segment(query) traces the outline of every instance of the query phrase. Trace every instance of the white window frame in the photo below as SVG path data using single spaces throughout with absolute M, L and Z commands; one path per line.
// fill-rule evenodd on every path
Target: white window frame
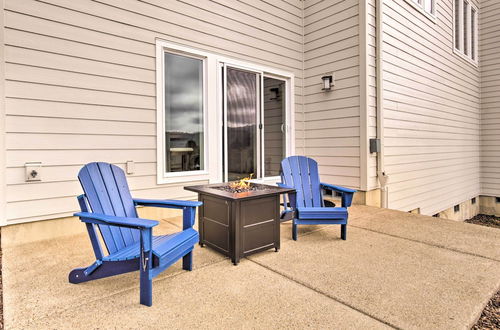
M 185 47 L 176 45 L 163 41 L 157 40 L 156 45 L 156 62 L 157 124 L 157 183 L 161 184 L 179 182 L 205 180 L 209 179 L 209 165 L 208 160 L 209 151 L 208 145 L 210 144 L 208 130 L 208 113 L 209 103 L 208 82 L 210 54 L 193 48 Z M 165 163 L 166 156 L 165 139 L 165 52 L 199 59 L 203 60 L 203 137 L 204 141 L 203 146 L 203 170 L 171 172 L 166 172 Z
M 429 12 L 425 9 L 424 4 L 424 0 L 406 0 L 406 2 L 416 9 L 427 18 L 431 21 L 436 24 L 437 20 L 437 14 L 436 16 L 437 10 L 437 1 L 439 0 L 431 0 L 433 3 L 433 11 Z
M 294 75 L 290 73 L 285 72 L 268 67 L 247 62 L 222 57 L 218 57 L 218 66 L 222 71 L 224 66 L 234 68 L 245 70 L 256 73 L 260 75 L 260 85 L 263 86 L 263 82 L 265 77 L 283 80 L 285 83 L 285 91 L 286 95 L 285 102 L 285 123 L 284 127 L 285 141 L 285 157 L 292 155 L 295 149 L 294 111 L 292 111 L 292 106 L 294 102 L 293 86 L 294 82 Z M 259 173 L 260 177 L 252 180 L 252 182 L 269 183 L 275 183 L 280 180 L 280 176 L 265 176 L 264 161 L 264 151 L 265 147 L 264 142 L 264 129 L 259 129 L 260 142 L 257 145 L 258 160 L 261 173 Z M 227 164 L 227 151 L 224 149 L 220 156 L 222 164 Z M 219 107 L 222 114 L 225 100 L 221 98 Z M 222 78 L 219 83 L 219 89 L 221 92 L 224 88 Z M 261 107 L 264 105 L 263 98 L 264 97 L 261 93 L 260 98 Z M 224 173 L 220 181 L 224 180 L 228 173 Z M 261 116 L 264 109 L 259 110 L 258 116 Z M 224 141 L 224 146 L 227 147 L 227 141 Z
M 285 103 L 286 111 L 286 157 L 292 155 L 295 149 L 294 86 L 294 74 L 292 73 L 269 67 L 232 58 L 167 41 L 160 39 L 156 39 L 156 81 L 157 141 L 157 183 L 162 184 L 199 181 L 207 180 L 211 183 L 222 182 L 223 178 L 223 151 L 222 128 L 223 123 L 222 112 L 224 103 L 222 97 L 223 82 L 221 78 L 220 69 L 223 64 L 245 68 L 263 73 L 263 76 L 275 77 L 286 81 L 286 99 Z M 199 171 L 165 172 L 165 166 L 166 153 L 165 146 L 165 126 L 164 87 L 165 75 L 164 56 L 165 52 L 204 59 L 203 95 L 204 99 L 203 105 L 204 149 L 204 169 Z M 266 177 L 257 179 L 257 181 L 265 181 L 274 182 L 280 177 Z
M 479 10 L 475 4 L 470 0 L 465 0 L 468 5 L 467 17 L 468 35 L 467 37 L 468 41 L 467 46 L 468 50 L 468 54 L 464 54 L 464 15 L 463 10 L 464 4 L 464 0 L 459 0 L 459 8 L 456 9 L 455 0 L 453 0 L 453 36 L 452 47 L 454 54 L 467 61 L 475 66 L 478 66 L 478 44 Z M 471 17 L 473 9 L 476 16 L 475 20 L 474 39 L 474 48 L 472 45 L 473 42 L 472 37 L 472 21 Z M 459 15 L 459 30 L 456 32 L 456 13 L 458 9 Z M 459 48 L 456 48 L 455 41 L 458 33 L 459 37 Z M 474 49 L 474 57 L 473 59 L 472 49 Z

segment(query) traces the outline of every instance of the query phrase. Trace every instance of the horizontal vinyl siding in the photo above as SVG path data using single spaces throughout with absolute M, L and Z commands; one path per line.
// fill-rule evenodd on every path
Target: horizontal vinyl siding
M 481 2 L 480 25 L 480 42 L 481 78 L 481 93 L 482 103 L 481 124 L 482 134 L 481 167 L 482 171 L 481 182 L 482 194 L 492 196 L 500 196 L 500 25 L 499 21 L 500 17 L 500 3 L 496 0 L 484 0 Z
M 30 0 L 6 0 L 5 6 L 6 116 L 7 214 L 8 223 L 14 223 L 67 216 L 78 208 L 75 195 L 82 193 L 76 176 L 81 165 L 93 161 L 107 161 L 123 167 L 127 160 L 134 160 L 136 164 L 135 173 L 127 178 L 134 195 L 146 198 L 164 198 L 189 199 L 195 196 L 184 190 L 182 183 L 163 185 L 156 185 L 156 105 L 155 40 L 159 38 L 294 73 L 296 78 L 296 140 L 297 153 L 303 153 L 302 98 L 302 2 L 293 0 L 281 1 L 272 4 L 265 1 L 202 0 L 189 2 L 154 0 L 136 1 L 132 0 L 80 1 L 50 0 L 42 2 Z M 24 178 L 24 164 L 30 161 L 41 161 L 43 165 L 43 182 L 25 183 Z
M 419 208 L 423 214 L 431 215 L 480 194 L 479 178 L 480 174 L 480 97 L 479 88 L 480 80 L 478 68 L 459 57 L 453 53 L 452 0 L 441 0 L 437 2 L 437 20 L 433 22 L 418 10 L 404 1 L 398 1 L 384 6 L 384 114 L 385 136 L 385 169 L 389 176 L 389 207 L 405 211 Z
M 306 155 L 314 158 L 319 162 L 321 177 L 323 181 L 356 188 L 360 188 L 360 116 L 359 41 L 359 8 L 357 0 L 347 0 L 317 1 L 309 0 L 305 2 L 304 13 L 304 109 L 305 149 Z M 322 75 L 333 72 L 337 82 L 330 93 L 322 91 Z

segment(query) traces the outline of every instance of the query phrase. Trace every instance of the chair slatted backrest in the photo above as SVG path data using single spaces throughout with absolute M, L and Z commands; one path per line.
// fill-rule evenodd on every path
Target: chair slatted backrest
M 116 166 L 107 163 L 99 162 L 94 162 L 86 165 L 80 170 L 78 177 L 83 189 L 89 205 L 93 213 L 125 217 L 138 218 L 137 214 L 123 170 Z M 108 252 L 111 254 L 129 245 L 139 241 L 140 237 L 139 230 L 106 225 L 98 225 Z
M 293 187 L 296 191 L 296 207 L 324 207 L 321 189 L 317 162 L 313 159 L 303 156 L 290 156 L 290 157 L 283 159 L 281 163 L 281 175 L 282 181 L 285 185 Z

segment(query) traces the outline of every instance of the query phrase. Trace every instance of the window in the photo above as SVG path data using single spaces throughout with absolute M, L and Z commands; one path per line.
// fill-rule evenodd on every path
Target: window
M 208 110 L 214 107 L 215 97 L 208 93 L 208 81 L 215 80 L 208 67 L 215 65 L 214 60 L 210 53 L 161 40 L 156 40 L 156 150 L 157 184 L 205 180 L 214 180 L 208 170 L 210 165 L 207 155 L 214 152 L 208 140 L 213 135 L 208 131 L 210 120 L 207 116 Z
M 471 11 L 471 56 L 472 60 L 476 61 L 476 23 L 476 10 L 472 8 Z
M 433 16 L 435 16 L 435 11 L 436 0 L 409 0 L 414 4 L 415 4 L 417 8 L 424 11 L 424 13 L 429 14 Z
M 469 0 L 454 0 L 454 40 L 454 52 L 464 58 L 476 64 L 477 64 L 477 9 Z
M 164 81 L 165 89 L 164 93 L 165 143 L 165 173 L 178 172 L 198 171 L 204 169 L 204 152 L 203 101 L 203 59 L 173 53 L 165 52 L 164 57 Z
M 454 8 L 456 8 L 454 14 L 454 28 L 455 34 L 454 32 L 455 49 L 460 49 L 460 32 L 459 34 L 460 28 L 460 12 L 458 9 L 462 0 L 455 0 L 455 3 Z
M 238 180 L 247 177 L 262 179 L 279 176 L 280 163 L 287 153 L 287 109 L 286 105 L 288 97 L 287 80 L 267 73 L 252 67 L 248 64 L 244 67 L 224 62 L 223 73 L 223 98 L 224 102 L 223 113 L 224 121 L 223 126 L 224 146 L 224 172 L 223 179 L 227 181 Z
M 281 159 L 291 154 L 294 149 L 293 111 L 294 79 L 293 74 L 272 68 L 228 58 L 218 54 L 157 39 L 156 44 L 156 115 L 157 135 L 156 152 L 157 184 L 199 181 L 219 182 L 253 174 L 253 178 L 275 182 Z

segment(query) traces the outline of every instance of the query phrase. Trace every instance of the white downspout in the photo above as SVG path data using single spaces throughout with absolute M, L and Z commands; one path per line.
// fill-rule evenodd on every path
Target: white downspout
M 376 108 L 377 130 L 376 129 L 377 137 L 380 142 L 380 151 L 377 156 L 377 174 L 380 185 L 381 193 L 381 207 L 386 208 L 388 207 L 388 189 L 387 185 L 389 178 L 385 172 L 384 157 L 384 128 L 383 89 L 383 39 L 383 10 L 384 0 L 376 0 L 376 87 L 377 85 L 376 91 L 377 101 Z

